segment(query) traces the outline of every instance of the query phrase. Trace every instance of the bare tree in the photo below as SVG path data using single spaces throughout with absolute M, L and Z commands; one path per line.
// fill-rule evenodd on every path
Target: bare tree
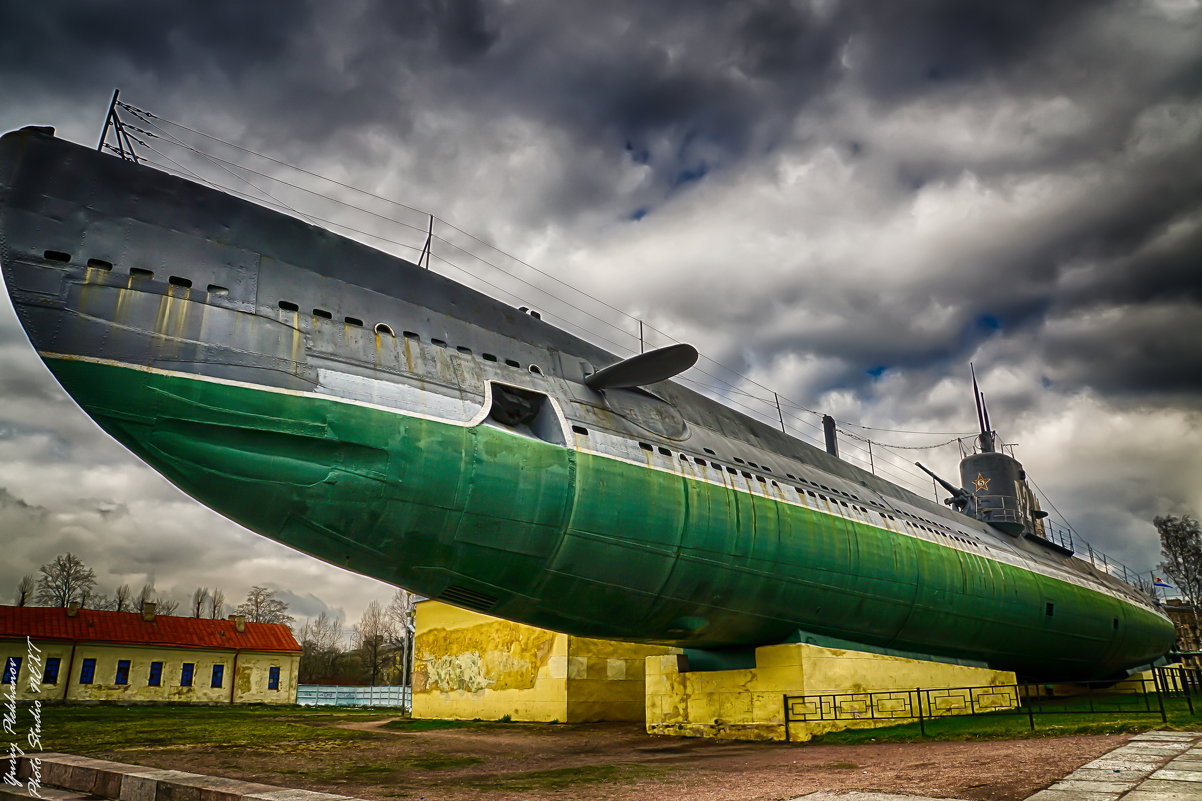
M 305 682 L 323 681 L 332 678 L 336 672 L 338 659 L 342 652 L 343 631 L 341 622 L 331 617 L 324 611 L 315 619 L 307 620 L 302 629 L 299 637 L 303 650 L 299 667 L 300 681 Z
M 126 612 L 131 611 L 131 599 L 132 591 L 128 584 L 122 584 L 116 590 L 114 598 L 114 611 L 121 612 Z
M 42 575 L 37 579 L 36 596 L 38 603 L 49 606 L 66 607 L 74 603 L 82 604 L 91 593 L 95 585 L 95 573 L 73 554 L 69 552 L 56 557 L 54 561 L 42 566 L 39 570 Z
M 85 602 L 80 605 L 94 610 L 107 611 L 115 611 L 116 607 L 116 599 L 100 593 L 94 593 L 87 597 Z
M 137 602 L 137 611 L 141 610 L 145 604 L 154 601 L 155 589 L 153 581 L 144 584 L 140 590 Z
M 274 597 L 274 591 L 263 586 L 255 585 L 248 593 L 246 600 L 235 608 L 235 613 L 244 616 L 249 621 L 261 623 L 283 624 L 291 626 L 296 620 L 287 613 L 288 608 L 286 603 Z
M 210 596 L 208 588 L 202 587 L 198 587 L 194 592 L 192 598 L 192 607 L 193 617 L 198 618 L 202 617 L 208 600 Z
M 36 582 L 33 574 L 27 574 L 21 578 L 17 586 L 17 590 L 15 598 L 16 606 L 22 607 L 29 605 L 33 600 L 34 593 L 36 588 Z
M 406 590 L 398 588 L 390 601 L 386 611 L 389 621 L 393 647 L 399 655 L 398 666 L 402 685 L 409 685 L 411 681 L 413 646 L 415 627 L 414 622 L 416 595 Z
M 359 623 L 354 628 L 356 639 L 356 648 L 359 652 L 371 686 L 375 686 L 380 676 L 388 666 L 390 659 L 397 651 L 393 645 L 395 637 L 392 631 L 389 616 L 377 601 L 372 601 L 366 609 Z
M 1197 521 L 1186 515 L 1181 517 L 1169 516 L 1154 518 L 1153 522 L 1159 534 L 1163 560 L 1160 568 L 1173 579 L 1177 587 L 1189 599 L 1194 620 L 1194 637 L 1196 641 L 1200 629 L 1197 605 L 1202 602 L 1202 532 Z
M 222 588 L 214 588 L 209 600 L 209 619 L 219 619 L 223 617 L 224 613 L 224 594 Z
M 155 596 L 154 601 L 157 615 L 172 615 L 178 610 L 179 604 L 178 600 L 160 594 Z

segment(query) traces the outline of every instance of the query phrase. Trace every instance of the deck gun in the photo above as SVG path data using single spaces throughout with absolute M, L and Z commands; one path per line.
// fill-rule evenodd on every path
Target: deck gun
M 952 497 L 945 499 L 944 503 L 964 513 L 975 516 L 976 498 L 964 488 L 955 486 L 945 480 L 919 462 L 914 463 L 946 490 L 952 493 Z

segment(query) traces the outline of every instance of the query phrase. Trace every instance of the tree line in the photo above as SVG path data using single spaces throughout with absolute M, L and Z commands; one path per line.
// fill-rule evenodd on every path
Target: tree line
M 406 684 L 412 668 L 413 615 L 415 595 L 399 588 L 387 604 L 371 601 L 359 623 L 346 630 L 341 621 L 324 612 L 299 627 L 287 604 L 266 586 L 255 585 L 232 611 L 251 622 L 289 625 L 303 649 L 299 669 L 301 683 L 389 685 Z M 41 566 L 37 574 L 26 575 L 19 581 L 14 599 L 17 606 L 80 607 L 104 611 L 140 612 L 146 602 L 154 602 L 159 615 L 174 615 L 181 610 L 178 601 L 156 591 L 153 582 L 145 583 L 136 594 L 128 584 L 122 584 L 110 595 L 98 590 L 94 571 L 70 551 Z M 196 587 L 184 616 L 218 620 L 225 616 L 226 602 L 222 588 Z
M 323 612 L 303 625 L 297 635 L 303 650 L 299 668 L 300 683 L 339 684 L 363 684 L 372 686 L 408 684 L 412 672 L 415 595 L 399 588 L 387 604 L 371 601 L 358 624 L 345 631 L 341 622 Z

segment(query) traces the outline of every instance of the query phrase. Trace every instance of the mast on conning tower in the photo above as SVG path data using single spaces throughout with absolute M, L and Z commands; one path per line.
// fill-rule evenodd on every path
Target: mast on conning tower
M 990 453 L 995 451 L 995 438 L 991 428 L 987 409 L 983 396 L 980 391 L 975 373 L 975 367 L 970 361 L 970 369 L 972 373 L 973 388 L 980 431 L 979 438 L 981 453 Z

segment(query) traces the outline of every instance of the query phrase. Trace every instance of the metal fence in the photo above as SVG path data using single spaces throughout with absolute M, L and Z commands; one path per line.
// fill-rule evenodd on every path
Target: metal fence
M 384 707 L 398 708 L 408 712 L 411 708 L 411 688 L 407 686 L 379 686 L 373 687 L 349 686 L 297 685 L 297 704 L 320 706 L 324 705 L 341 706 Z
M 1195 715 L 1195 700 L 1202 700 L 1202 671 L 1192 667 L 1155 668 L 1150 677 L 1131 678 L 1118 682 L 1081 682 L 1060 684 L 1034 683 L 946 688 L 927 688 L 851 693 L 784 696 L 785 740 L 790 738 L 789 723 L 820 721 L 918 721 L 921 734 L 926 735 L 926 724 L 933 719 L 952 716 L 1005 715 L 1026 717 L 1031 730 L 1035 730 L 1037 717 L 1049 715 L 1084 714 L 1140 714 L 1155 715 L 1167 722 L 1165 698 L 1184 698 L 1191 715 Z

